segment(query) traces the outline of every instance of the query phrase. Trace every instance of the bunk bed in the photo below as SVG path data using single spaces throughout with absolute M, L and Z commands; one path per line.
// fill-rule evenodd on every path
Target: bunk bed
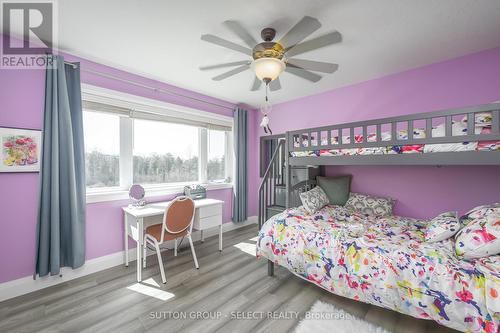
M 291 180 L 291 170 L 298 166 L 352 165 L 500 165 L 500 102 L 479 106 L 304 129 L 286 132 L 284 140 L 279 142 L 263 177 L 259 192 L 259 235 L 257 243 L 257 256 L 268 259 L 268 274 L 273 276 L 275 263 L 286 268 L 296 275 L 336 294 L 421 318 L 434 320 L 446 326 L 463 331 L 497 333 L 500 329 L 500 255 L 472 260 L 459 259 L 454 254 L 453 239 L 431 244 L 425 242 L 423 236 L 427 221 L 398 216 L 368 217 L 338 206 L 327 206 L 313 214 L 307 214 L 300 204 L 298 194 L 316 187 L 315 179 L 308 179 L 295 184 Z M 286 179 L 286 211 L 267 219 L 265 207 L 276 197 L 276 175 Z M 279 157 L 281 148 L 285 149 L 285 160 Z M 353 233 L 351 228 L 361 228 L 361 233 Z

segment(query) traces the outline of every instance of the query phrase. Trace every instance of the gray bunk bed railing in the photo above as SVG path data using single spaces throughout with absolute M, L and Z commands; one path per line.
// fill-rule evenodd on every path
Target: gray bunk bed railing
M 338 149 L 435 144 L 490 141 L 500 141 L 500 102 L 487 104 L 476 106 L 377 119 L 295 130 L 286 132 L 287 155 L 288 159 L 287 164 L 298 166 L 303 165 L 465 165 L 495 165 L 500 164 L 500 155 L 498 151 L 467 151 L 397 154 L 344 155 L 324 156 L 289 156 L 296 152 Z M 485 112 L 491 113 L 491 124 L 489 133 L 476 133 L 476 115 Z M 465 135 L 453 135 L 453 122 L 459 121 L 462 117 L 466 117 L 467 131 Z M 433 127 L 438 122 L 444 123 L 445 132 L 443 136 L 433 136 Z M 420 138 L 413 136 L 416 128 L 425 130 L 425 138 Z M 402 128 L 407 130 L 407 139 L 399 139 L 399 132 Z M 383 140 L 382 132 L 385 127 L 390 134 L 390 140 Z M 362 135 L 362 142 L 355 142 L 355 135 Z M 339 141 L 335 144 L 331 142 L 334 137 Z M 372 138 L 368 139 L 369 134 L 376 134 Z

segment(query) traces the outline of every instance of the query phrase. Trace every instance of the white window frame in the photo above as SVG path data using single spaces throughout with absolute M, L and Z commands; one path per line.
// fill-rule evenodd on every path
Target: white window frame
M 215 124 L 233 127 L 233 118 L 199 110 L 116 91 L 86 84 L 82 84 L 82 99 L 135 110 L 147 111 L 149 109 L 153 112 L 165 114 L 169 116 L 177 116 L 181 113 L 183 118 L 195 120 L 201 117 L 208 119 Z M 128 199 L 128 190 L 133 183 L 133 145 L 134 141 L 133 124 L 134 119 L 126 117 L 120 117 L 120 183 L 119 187 L 91 188 L 86 188 L 86 198 L 88 203 Z M 145 184 L 146 198 L 150 197 L 174 194 L 183 192 L 184 186 L 196 183 L 206 186 L 207 190 L 229 188 L 233 188 L 233 157 L 232 132 L 226 132 L 226 177 L 232 181 L 224 183 L 208 183 L 207 178 L 208 132 L 207 128 L 199 128 L 199 181 L 195 182 L 156 184 Z

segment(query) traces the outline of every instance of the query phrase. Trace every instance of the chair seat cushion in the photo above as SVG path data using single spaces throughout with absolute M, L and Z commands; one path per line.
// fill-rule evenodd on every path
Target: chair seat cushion
M 161 235 L 163 224 L 155 224 L 157 225 L 153 225 L 146 228 L 146 233 L 153 237 L 159 242 L 161 239 Z M 180 237 L 184 236 L 188 233 L 188 229 L 187 229 L 182 232 L 176 234 L 172 234 L 165 231 L 164 237 L 164 241 L 173 240 Z

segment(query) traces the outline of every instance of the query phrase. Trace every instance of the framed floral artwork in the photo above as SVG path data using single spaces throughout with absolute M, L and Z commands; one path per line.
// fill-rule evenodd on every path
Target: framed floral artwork
M 41 145 L 41 131 L 25 129 L 0 127 L 0 172 L 40 172 Z

